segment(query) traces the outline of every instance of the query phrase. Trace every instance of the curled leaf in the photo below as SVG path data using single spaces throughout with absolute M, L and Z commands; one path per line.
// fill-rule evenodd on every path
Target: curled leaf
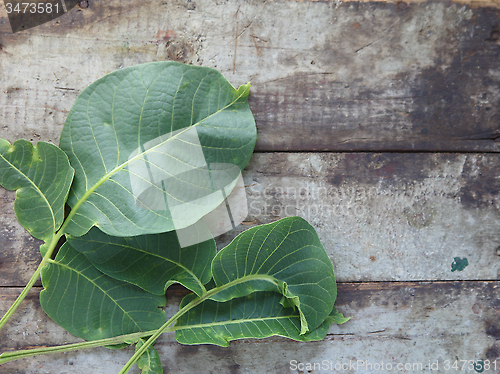
M 332 310 L 336 297 L 336 285 L 332 264 L 313 227 L 301 217 L 288 217 L 276 222 L 252 228 L 239 235 L 226 247 L 217 254 L 212 264 L 212 271 L 216 286 L 222 290 L 210 298 L 217 301 L 226 301 L 251 294 L 256 291 L 274 291 L 282 294 L 281 304 L 285 307 L 294 307 L 298 309 L 301 323 L 300 333 L 304 334 L 315 329 L 322 324 Z
M 178 320 L 175 326 L 175 336 L 178 342 L 185 344 L 215 344 L 221 346 L 228 346 L 229 341 L 246 338 L 263 338 L 275 335 L 284 337 L 299 341 L 309 341 L 322 340 L 326 335 L 330 326 L 334 321 L 336 310 L 332 310 L 331 314 L 314 330 L 305 334 L 300 335 L 301 323 L 298 309 L 283 307 L 280 303 L 281 296 L 274 292 L 256 292 L 245 297 L 236 298 L 226 302 L 219 302 L 207 300 L 189 311 Z M 181 307 L 193 299 L 193 295 L 189 295 L 181 302 Z

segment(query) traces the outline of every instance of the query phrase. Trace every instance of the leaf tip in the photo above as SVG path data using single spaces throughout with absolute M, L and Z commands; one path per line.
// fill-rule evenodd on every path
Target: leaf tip
M 237 96 L 241 98 L 245 98 L 248 97 L 251 85 L 249 81 L 248 83 L 240 86 L 237 91 Z
M 339 325 L 342 324 L 343 324 L 350 320 L 353 317 L 344 317 L 342 313 L 338 312 L 335 307 L 334 307 L 331 314 L 330 315 L 332 318 L 332 322 Z

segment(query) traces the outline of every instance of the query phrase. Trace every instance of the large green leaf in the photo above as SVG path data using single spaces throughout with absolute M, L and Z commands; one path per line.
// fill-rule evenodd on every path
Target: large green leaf
M 227 346 L 230 341 L 245 338 L 262 338 L 277 335 L 300 341 L 322 340 L 326 335 L 330 326 L 334 321 L 334 317 L 340 314 L 334 309 L 315 330 L 306 334 L 300 334 L 301 322 L 297 309 L 283 307 L 280 303 L 282 296 L 274 292 L 256 292 L 245 297 L 233 299 L 227 302 L 217 302 L 210 300 L 206 300 L 179 318 L 175 326 L 175 336 L 178 342 L 185 344 L 202 344 L 206 343 Z M 194 299 L 194 295 L 190 294 L 184 298 L 181 304 L 181 308 L 190 301 Z
M 8 141 L 0 138 L 0 185 L 9 190 L 16 190 L 15 211 L 20 224 L 30 232 L 34 237 L 48 242 L 61 225 L 64 218 L 64 206 L 73 177 L 74 171 L 70 165 L 64 152 L 52 144 L 39 141 L 35 148 L 28 140 L 18 140 L 11 146 Z
M 189 226 L 219 205 L 233 188 L 240 173 L 249 160 L 254 148 L 256 137 L 255 123 L 248 105 L 249 84 L 236 89 L 217 71 L 210 68 L 185 65 L 173 62 L 155 62 L 118 70 L 96 81 L 81 93 L 70 111 L 61 135 L 60 146 L 67 154 L 75 170 L 75 178 L 68 201 L 72 208 L 78 210 L 69 225 L 66 232 L 75 236 L 82 236 L 94 225 L 110 235 L 125 236 L 164 232 Z
M 210 264 L 216 254 L 216 245 L 213 239 L 183 248 L 181 248 L 176 232 L 172 231 L 167 233 L 143 235 L 132 237 L 116 237 L 108 235 L 96 228 L 92 228 L 86 235 L 79 237 L 68 237 L 68 241 L 72 247 L 87 257 L 97 268 L 108 276 L 134 284 L 153 294 L 164 295 L 166 289 L 173 283 L 180 283 L 200 296 L 205 290 L 204 286 L 211 278 L 211 271 Z
M 40 294 L 40 302 L 44 310 L 53 320 L 72 334 L 87 340 L 96 340 L 126 334 L 157 329 L 165 322 L 166 317 L 164 311 L 159 308 L 165 305 L 165 297 L 153 295 L 133 285 L 106 276 L 93 267 L 88 259 L 65 243 L 60 249 L 54 261 L 50 261 L 49 265 L 42 270 L 42 281 L 44 288 Z
M 336 298 L 336 285 L 332 264 L 313 227 L 301 217 L 288 217 L 276 222 L 252 228 L 239 235 L 226 247 L 217 254 L 212 263 L 212 271 L 216 286 L 224 288 L 211 298 L 217 301 L 225 301 L 248 295 L 256 291 L 275 291 L 284 295 L 282 302 L 285 307 L 293 306 L 298 309 L 301 319 L 301 334 L 315 330 L 331 312 Z
M 138 367 L 142 370 L 140 374 L 162 374 L 163 371 L 160 358 L 158 353 L 153 346 L 149 346 L 146 352 L 141 356 L 137 362 Z M 136 352 L 144 344 L 144 340 L 139 339 L 136 345 Z

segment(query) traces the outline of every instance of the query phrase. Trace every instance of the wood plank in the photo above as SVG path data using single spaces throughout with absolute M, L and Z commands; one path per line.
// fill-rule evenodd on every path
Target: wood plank
M 341 282 L 358 281 L 489 279 L 500 279 L 500 260 L 498 228 L 500 224 L 500 182 L 497 169 L 500 161 L 497 155 L 435 154 L 385 154 L 355 153 L 351 154 L 275 153 L 254 155 L 245 175 L 250 222 L 266 223 L 286 216 L 301 215 L 314 226 L 334 265 L 337 277 Z M 467 258 L 470 265 L 463 271 L 452 272 L 454 257 Z
M 500 2 L 497 0 L 455 0 L 450 3 L 457 4 L 466 5 L 472 7 L 483 7 L 500 8 Z M 399 5 L 399 9 L 405 8 L 408 4 L 429 2 L 426 0 L 409 0 L 405 1 L 395 0 L 382 0 L 379 2 L 383 3 L 394 4 Z M 293 0 L 291 1 L 306 2 L 333 2 L 336 0 Z M 358 0 L 347 0 L 347 2 L 358 2 Z M 366 2 L 370 2 L 370 0 L 360 0 L 361 3 Z M 273 1 L 277 0 L 270 0 Z
M 338 281 L 378 281 L 366 283 L 340 283 L 337 306 L 353 320 L 342 326 L 333 326 L 325 341 L 302 344 L 279 338 L 235 341 L 226 349 L 210 346 L 179 346 L 170 334 L 162 336 L 157 345 L 166 372 L 276 373 L 321 371 L 316 367 L 292 369 L 289 362 L 336 365 L 360 361 L 424 365 L 408 372 L 427 372 L 429 363 L 439 362 L 439 372 L 460 372 L 444 368 L 445 360 L 496 360 L 496 373 L 500 373 L 499 296 L 500 256 L 500 187 L 498 155 L 477 153 L 500 151 L 500 32 L 498 17 L 499 0 L 460 0 L 453 2 L 390 1 L 386 2 L 280 1 L 213 2 L 208 0 L 147 1 L 90 1 L 90 8 L 77 8 L 55 22 L 11 35 L 3 5 L 0 1 L 0 92 L 0 137 L 51 141 L 56 144 L 67 112 L 83 87 L 109 71 L 143 62 L 170 59 L 218 68 L 235 85 L 252 81 L 251 105 L 259 130 L 258 151 L 465 151 L 471 154 L 373 153 L 256 153 L 245 173 L 250 215 L 247 222 L 219 239 L 219 248 L 252 224 L 266 223 L 287 215 L 301 215 L 314 225 L 334 264 Z M 39 262 L 38 245 L 17 223 L 13 212 L 14 194 L 0 188 L 0 315 L 8 309 Z M 22 360 L 0 367 L 0 373 L 116 373 L 133 352 L 98 349 Z M 59 344 L 78 340 L 47 319 L 38 302 L 38 288 L 34 289 L 0 335 L 0 350 Z M 169 289 L 167 314 L 172 316 L 184 291 Z M 453 258 L 468 258 L 469 265 L 462 271 L 451 272 Z M 379 370 L 361 366 L 349 372 L 372 373 Z M 431 283 L 417 280 L 454 280 Z
M 398 363 L 421 364 L 425 367 L 438 361 L 440 370 L 435 372 L 457 373 L 461 370 L 444 370 L 445 360 L 496 360 L 500 366 L 500 282 L 443 282 L 429 283 L 407 282 L 339 284 L 338 309 L 353 319 L 341 326 L 332 326 L 326 339 L 320 342 L 299 343 L 280 338 L 257 340 L 248 339 L 232 342 L 227 349 L 208 345 L 198 346 L 182 346 L 175 342 L 171 334 L 164 334 L 157 343 L 165 373 L 216 373 L 295 373 L 308 371 L 289 370 L 291 360 L 303 363 L 322 363 L 324 359 L 331 365 L 360 361 L 391 363 L 395 368 Z M 92 372 L 96 374 L 117 372 L 133 353 L 131 349 L 116 351 L 101 348 L 63 354 L 30 358 L 5 364 L 0 369 L 2 373 L 21 373 L 25 374 L 46 372 L 54 374 L 71 372 L 76 374 Z M 0 334 L 0 351 L 10 348 L 25 348 L 79 341 L 48 320 L 40 308 L 38 302 L 38 291 L 34 290 L 10 323 Z M 1 288 L 0 293 L 0 313 L 4 312 L 20 290 Z M 176 304 L 183 293 L 176 289 L 168 295 L 172 303 Z M 374 373 L 369 368 L 360 365 L 355 373 Z M 172 315 L 176 309 L 168 306 L 168 315 Z M 422 370 L 417 369 L 409 372 L 428 372 L 429 368 Z M 500 367 L 495 370 L 488 371 L 498 374 Z
M 78 93 L 92 81 L 113 70 L 139 63 L 170 59 L 218 68 L 235 85 L 252 81 L 251 105 L 258 127 L 257 151 L 296 151 L 409 150 L 499 152 L 500 138 L 500 31 L 496 9 L 470 7 L 440 2 L 410 4 L 347 2 L 225 2 L 218 4 L 208 0 L 166 2 L 162 1 L 111 0 L 106 2 L 94 1 L 85 9 L 76 8 L 56 21 L 11 35 L 5 15 L 0 20 L 0 90 L 4 92 L 0 100 L 0 136 L 12 140 L 19 138 L 57 142 L 63 122 Z
M 267 223 L 286 216 L 300 215 L 314 226 L 334 265 L 337 279 L 343 282 L 361 281 L 474 280 L 500 280 L 500 239 L 499 235 L 500 219 L 500 154 L 456 154 L 390 153 L 382 154 L 360 153 L 274 153 L 270 154 L 255 154 L 243 175 L 246 187 L 249 216 L 243 225 L 217 239 L 220 248 L 227 244 L 240 232 L 255 224 Z M 0 219 L 0 286 L 24 286 L 39 262 L 38 241 L 34 241 L 16 221 L 13 211 L 14 194 L 0 189 L 2 213 Z M 455 257 L 467 258 L 469 265 L 462 271 L 451 272 Z

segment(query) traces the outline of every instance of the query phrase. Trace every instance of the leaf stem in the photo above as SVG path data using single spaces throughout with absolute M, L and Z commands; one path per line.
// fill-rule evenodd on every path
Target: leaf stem
M 224 290 L 232 286 L 241 282 L 241 280 L 237 280 L 225 284 L 221 286 L 212 289 L 206 292 L 201 296 L 194 299 L 183 307 L 176 313 L 148 339 L 134 354 L 129 360 L 126 365 L 122 368 L 118 374 L 125 374 L 131 369 L 134 364 L 142 355 L 146 351 L 148 347 L 155 343 L 155 342 L 161 334 L 169 330 L 174 332 L 175 328 L 168 329 L 170 325 L 177 321 L 177 319 L 190 310 L 201 303 L 219 292 Z
M 21 293 L 17 298 L 13 304 L 5 314 L 0 321 L 0 330 L 12 315 L 31 289 L 36 281 L 37 281 L 44 266 L 50 258 L 62 234 L 56 233 L 53 238 L 47 251 L 43 257 L 41 262 L 25 287 Z
M 5 352 L 0 355 L 0 365 L 12 361 L 42 354 L 61 353 L 80 349 L 97 347 L 99 346 L 119 344 L 150 336 L 150 337 L 131 358 L 127 364 L 122 369 L 119 374 L 127 373 L 133 365 L 147 349 L 151 345 L 156 341 L 161 334 L 168 332 L 175 331 L 176 327 L 170 327 L 177 319 L 190 310 L 219 292 L 231 287 L 243 281 L 242 279 L 238 279 L 207 291 L 202 296 L 197 297 L 187 304 L 176 313 L 163 325 L 157 330 L 153 330 L 145 332 L 140 332 L 92 341 L 49 347 L 39 348 L 9 352 Z M 46 263 L 51 261 L 50 256 L 56 246 L 52 243 L 57 242 L 61 235 L 54 239 L 46 253 L 42 262 Z M 254 275 L 250 278 L 258 278 L 272 281 L 272 277 L 261 275 Z M 13 313 L 16 308 L 11 307 Z M 23 300 L 21 298 L 17 304 Z M 42 264 L 39 267 L 41 270 Z
M 169 326 L 185 313 L 206 299 L 202 296 L 193 300 L 182 308 L 176 313 L 147 340 L 134 354 L 129 360 L 126 365 L 122 368 L 118 374 L 126 374 L 147 349 L 150 346 L 157 340 L 160 335 L 168 330 Z
M 169 328 L 169 326 L 185 313 L 209 297 L 225 288 L 225 285 L 221 287 L 213 289 L 205 293 L 200 297 L 193 300 L 188 304 L 182 308 L 163 325 L 158 330 L 154 330 L 123 335 L 111 338 L 97 340 L 93 341 L 50 347 L 39 348 L 27 350 L 22 350 L 11 352 L 5 352 L 0 355 L 0 365 L 12 361 L 42 354 L 61 353 L 86 348 L 91 348 L 106 345 L 110 345 L 123 343 L 127 341 L 131 341 L 149 336 L 151 336 L 141 348 L 134 355 L 120 372 L 125 374 L 150 345 L 153 344 L 160 335 L 165 332 L 174 331 L 175 327 Z M 44 257 L 45 261 L 50 258 L 49 252 L 54 251 L 49 249 Z M 124 371 L 127 366 L 129 367 Z
M 109 338 L 86 342 L 75 343 L 71 344 L 25 350 L 21 350 L 10 352 L 5 352 L 0 355 L 0 365 L 4 364 L 4 363 L 41 354 L 46 354 L 67 352 L 86 348 L 90 348 L 102 346 L 120 344 L 128 341 L 132 341 L 152 335 L 157 330 L 151 330 L 153 331 L 140 332 Z M 171 331 L 168 328 L 166 332 Z

